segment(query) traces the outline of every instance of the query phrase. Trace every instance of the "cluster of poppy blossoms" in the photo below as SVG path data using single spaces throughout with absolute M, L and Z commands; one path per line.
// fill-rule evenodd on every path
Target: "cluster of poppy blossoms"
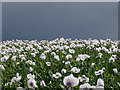
M 73 40 L 71 38 L 67 39 L 62 38 L 58 39 L 59 38 L 56 39 L 51 41 L 45 40 L 40 41 L 34 40 L 28 41 L 30 40 L 18 40 L 4 41 L 0 43 L 0 70 L 2 71 L 0 81 L 1 79 L 1 86 L 3 89 L 12 88 L 19 90 L 32 89 L 64 89 L 79 90 L 77 89 L 84 90 L 94 89 L 93 90 L 100 88 L 101 89 L 110 88 L 113 90 L 119 89 L 120 87 L 120 42 L 116 40 L 114 41 L 113 41 L 109 39 L 104 40 L 100 39 L 101 40 L 93 39 L 89 38 L 88 40 L 77 39 Z

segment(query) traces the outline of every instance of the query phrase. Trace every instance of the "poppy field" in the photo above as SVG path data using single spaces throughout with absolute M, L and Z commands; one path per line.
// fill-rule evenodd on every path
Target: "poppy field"
M 18 90 L 33 89 L 50 89 L 55 90 L 59 89 L 68 90 L 96 90 L 100 88 L 100 90 L 103 89 L 108 89 L 115 90 L 120 88 L 120 42 L 116 40 L 107 39 L 105 40 L 100 39 L 100 40 L 90 38 L 86 40 L 78 39 L 72 40 L 71 38 L 67 39 L 62 38 L 58 39 L 57 37 L 57 39 L 49 41 L 47 40 L 43 40 L 39 41 L 35 40 L 10 40 L 4 41 L 0 43 L 0 66 L 1 76 L 0 80 L 1 82 L 0 87 L 4 88 L 2 89 L 6 89 L 13 88 Z

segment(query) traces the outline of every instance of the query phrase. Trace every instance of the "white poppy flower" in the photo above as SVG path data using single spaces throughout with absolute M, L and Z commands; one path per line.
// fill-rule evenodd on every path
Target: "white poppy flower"
M 14 56 L 10 59 L 14 61 L 16 60 L 16 56 Z
M 29 60 L 24 63 L 30 64 L 33 62 L 30 60 Z
M 81 60 L 85 60 L 85 59 L 84 55 L 78 55 L 78 58 Z
M 56 78 L 56 74 L 53 74 L 52 77 L 55 78 Z
M 34 66 L 35 66 L 35 62 L 32 62 L 31 65 Z
M 84 75 L 81 76 L 83 77 L 79 77 L 81 83 L 82 82 L 89 82 L 89 78 L 88 78 Z
M 76 67 L 74 67 L 70 70 L 75 73 L 79 73 L 80 71 L 81 70 Z
M 77 56 L 76 61 L 80 61 L 80 58 L 78 57 Z
M 32 75 L 31 73 L 29 74 L 27 74 L 27 78 L 29 79 L 33 78 L 34 80 L 35 76 L 36 75 Z
M 26 47 L 25 49 L 26 51 L 30 50 L 30 47 Z
M 65 63 L 65 61 L 62 61 L 62 63 Z
M 98 55 L 101 59 L 103 54 L 102 53 L 98 53 Z
M 118 48 L 113 48 L 113 52 L 118 53 L 119 52 Z
M 69 54 L 66 56 L 66 60 L 67 60 L 71 58 L 73 57 L 71 56 L 73 55 Z
M 48 48 L 49 50 L 44 51 L 45 55 L 46 54 L 50 52 L 52 50 Z
M 95 63 L 91 63 L 91 67 L 94 67 L 95 65 Z
M 114 62 L 115 60 L 112 56 L 109 60 L 109 62 Z
M 9 83 L 5 83 L 5 86 L 8 86 Z
M 6 62 L 8 60 L 9 56 L 5 56 L 1 58 L 1 62 Z
M 114 73 L 118 73 L 118 70 L 115 68 L 113 69 Z
M 16 76 L 19 77 L 19 73 L 16 73 Z
M 44 60 L 46 59 L 46 56 L 43 52 L 40 57 L 43 61 Z
M 90 56 L 86 54 L 84 54 L 85 59 L 90 58 Z
M 21 63 L 17 62 L 16 65 L 19 65 Z
M 28 87 L 31 88 L 36 88 L 37 87 L 36 82 L 33 78 L 32 78 L 28 80 L 27 83 Z
M 104 73 L 104 71 L 102 70 L 97 70 L 99 71 L 95 71 L 95 75 L 100 75 Z
M 62 47 L 65 49 L 69 49 L 69 46 L 65 45 Z
M 63 69 L 62 68 L 61 73 L 66 73 L 66 71 L 67 70 Z
M 25 57 L 27 55 L 22 55 L 24 54 L 20 55 L 19 54 L 19 58 Z
M 51 66 L 51 62 L 46 62 L 47 66 Z
M 64 63 L 67 65 L 70 65 L 70 61 L 68 61 Z
M 58 78 L 62 76 L 58 71 L 55 75 L 54 73 L 53 76 L 54 78 Z
M 102 70 L 105 70 L 105 67 L 103 67 Z
M 3 65 L 0 65 L 0 67 L 2 70 L 6 70 L 5 69 Z
M 69 49 L 69 53 L 74 54 L 75 52 L 75 50 L 71 49 Z
M 70 87 L 74 87 L 78 85 L 79 81 L 79 79 L 74 77 L 72 73 L 71 75 L 64 77 L 63 81 L 64 85 Z
M 116 59 L 116 55 L 112 55 L 112 58 Z
M 11 83 L 13 82 L 17 82 L 17 78 L 15 77 L 13 77 Z
M 34 57 L 36 56 L 35 53 L 31 53 L 31 56 Z
M 21 62 L 26 60 L 26 58 L 25 57 L 21 57 Z
M 91 87 L 92 86 L 88 83 L 84 83 L 86 84 L 80 85 L 80 90 L 89 90 Z
M 43 87 L 47 85 L 45 83 L 43 79 L 40 83 L 40 85 Z
M 17 82 L 20 82 L 21 78 L 21 76 L 18 76 L 16 79 Z
M 29 72 L 32 72 L 33 70 L 33 68 L 31 66 L 29 69 Z
M 36 47 L 39 49 L 37 50 L 41 50 L 44 49 L 40 46 Z
M 11 83 L 15 82 L 13 83 L 17 82 L 20 82 L 21 78 L 21 75 L 20 77 L 18 72 L 16 75 L 18 77 L 13 77 Z
M 55 55 L 54 58 L 55 59 L 58 61 L 60 60 L 59 56 L 57 55 Z
M 96 86 L 92 86 L 90 87 L 94 90 L 96 90 L 97 87 Z
M 102 79 L 98 79 L 97 82 L 97 87 L 104 87 L 104 81 Z
M 71 43 L 70 46 L 71 48 L 75 48 L 77 46 L 73 43 Z
M 96 51 L 100 52 L 101 51 L 101 47 L 97 48 L 96 47 Z
M 72 67 L 74 66 L 70 65 L 71 68 L 74 68 Z
M 120 88 L 120 83 L 118 81 L 117 83 Z
M 55 56 L 57 54 L 55 52 L 51 52 L 51 55 Z
M 66 51 L 62 51 L 63 55 L 64 54 L 68 53 Z

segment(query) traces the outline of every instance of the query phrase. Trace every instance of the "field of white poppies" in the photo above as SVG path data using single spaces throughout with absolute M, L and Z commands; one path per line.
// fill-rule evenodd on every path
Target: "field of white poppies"
M 13 88 L 18 90 L 21 89 L 21 90 L 28 89 L 53 89 L 55 90 L 60 89 L 64 89 L 68 90 L 72 89 L 76 90 L 81 89 L 79 90 L 88 89 L 96 89 L 100 88 L 103 89 L 107 89 L 109 88 L 113 90 L 120 89 L 120 42 L 115 40 L 116 41 L 113 41 L 109 39 L 104 40 L 100 39 L 101 40 L 93 39 L 89 38 L 88 40 L 76 39 L 75 40 L 60 38 L 61 39 L 56 39 L 51 41 L 45 40 L 40 41 L 34 40 L 28 41 L 30 40 L 18 40 L 4 41 L 0 43 L 0 65 L 1 77 L 0 79 L 1 83 L 0 87 L 4 89 Z

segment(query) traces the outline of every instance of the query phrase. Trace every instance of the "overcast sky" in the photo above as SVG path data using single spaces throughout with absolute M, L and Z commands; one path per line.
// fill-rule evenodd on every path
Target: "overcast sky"
M 0 1 L 7 2 L 116 2 L 120 1 L 120 0 L 2 0 Z
M 118 39 L 118 6 L 117 2 L 111 3 L 104 2 L 100 3 L 82 3 L 64 3 L 41 3 L 43 2 L 37 3 L 29 3 L 25 2 L 23 3 L 3 3 L 3 32 L 2 36 L 3 40 L 20 39 L 30 39 L 28 40 L 35 39 L 39 40 L 46 39 L 51 40 L 53 39 L 62 37 L 76 39 L 74 38 L 83 39 L 87 39 L 91 37 L 91 38 L 102 39 L 110 38 L 114 40 Z

